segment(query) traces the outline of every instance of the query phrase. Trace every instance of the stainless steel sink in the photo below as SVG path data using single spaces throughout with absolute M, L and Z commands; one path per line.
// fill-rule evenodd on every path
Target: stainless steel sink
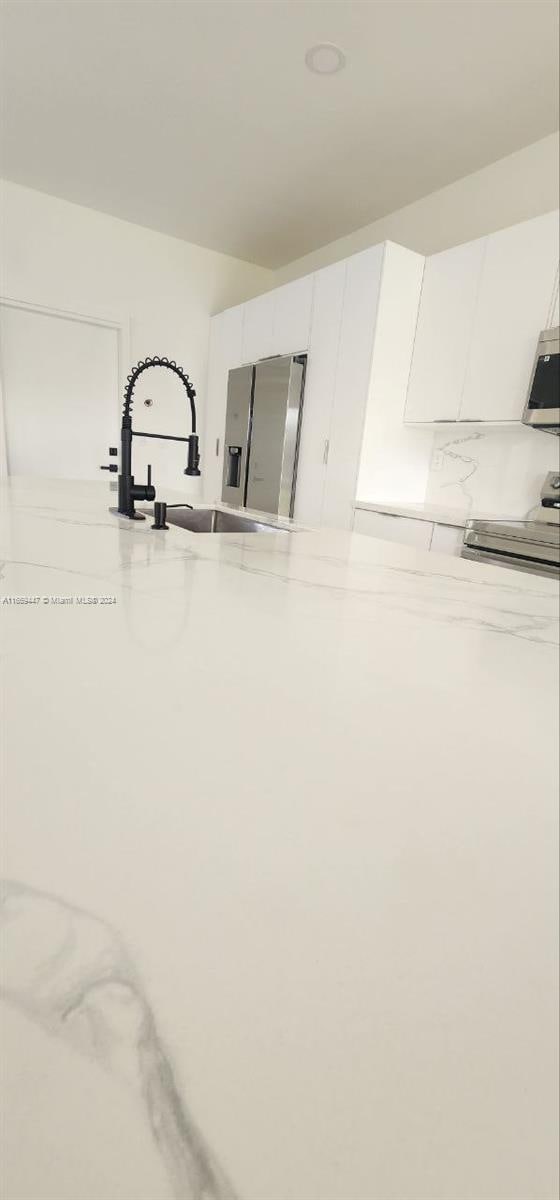
M 171 507 L 167 508 L 167 523 L 197 533 L 286 533 L 287 530 L 241 513 L 227 512 L 214 508 L 202 508 L 190 509 L 186 507 Z M 153 516 L 153 509 L 147 507 L 140 510 L 148 516 Z

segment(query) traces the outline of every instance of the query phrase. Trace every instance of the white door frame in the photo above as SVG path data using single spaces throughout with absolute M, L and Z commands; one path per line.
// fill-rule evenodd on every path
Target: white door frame
M 130 360 L 130 315 L 122 311 L 110 313 L 105 312 L 85 313 L 74 310 L 68 310 L 0 294 L 0 309 L 4 307 L 23 310 L 61 319 L 112 329 L 117 332 L 118 380 L 118 395 L 114 397 L 117 405 L 122 402 Z M 0 357 L 0 477 L 7 476 L 7 453 L 5 431 L 3 392 L 3 378 L 2 363 Z

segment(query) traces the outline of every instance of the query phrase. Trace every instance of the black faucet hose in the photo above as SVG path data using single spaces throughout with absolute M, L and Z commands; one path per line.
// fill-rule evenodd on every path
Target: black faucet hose
M 154 356 L 139 361 L 137 365 L 127 377 L 127 385 L 125 390 L 124 399 L 123 419 L 130 419 L 133 400 L 133 392 L 137 380 L 142 373 L 152 367 L 166 367 L 178 376 L 186 389 L 190 404 L 191 412 L 192 432 L 196 434 L 196 411 L 194 402 L 196 394 L 195 390 L 188 376 L 174 360 L 169 360 L 165 357 Z

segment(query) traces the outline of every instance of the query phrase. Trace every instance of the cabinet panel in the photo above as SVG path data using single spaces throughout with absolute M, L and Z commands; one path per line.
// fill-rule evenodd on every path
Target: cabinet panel
M 405 421 L 425 422 L 457 419 L 459 412 L 484 254 L 485 238 L 430 256 L 425 263 L 419 311 L 405 411 Z
M 313 293 L 313 274 L 285 285 L 274 290 L 274 314 L 273 319 L 272 354 L 277 355 L 291 354 L 305 351 L 308 347 L 309 341 Z
M 206 400 L 204 411 L 204 455 L 201 462 L 203 498 L 211 502 L 220 498 L 222 488 L 223 444 L 227 398 L 228 370 L 240 365 L 242 357 L 242 342 L 244 315 L 244 304 L 224 311 L 212 318 L 210 326 L 209 361 Z
M 460 419 L 481 420 L 521 420 L 539 332 L 547 324 L 558 261 L 558 213 L 550 213 L 488 236 L 460 413 Z
M 550 313 L 547 322 L 547 327 L 557 327 L 560 323 L 560 287 L 559 270 L 557 269 L 550 309 Z
M 354 532 L 412 546 L 429 551 L 433 527 L 431 522 L 407 518 L 356 508 L 354 515 Z
M 330 433 L 336 369 L 346 273 L 346 262 L 342 261 L 321 270 L 314 276 L 314 294 L 300 442 L 294 515 L 296 520 L 315 526 L 321 525 L 324 488 L 326 476 L 325 453 Z
M 464 538 L 464 529 L 461 527 L 457 527 L 439 524 L 434 524 L 430 550 L 433 552 L 450 555 L 460 556 Z
M 352 529 L 354 502 L 370 380 L 373 344 L 380 287 L 384 248 L 382 244 L 348 259 L 346 266 L 346 279 L 335 380 L 326 481 L 323 505 L 322 524 L 334 528 Z
M 242 363 L 251 363 L 275 353 L 273 346 L 273 336 L 275 292 L 271 291 L 248 301 L 244 306 Z

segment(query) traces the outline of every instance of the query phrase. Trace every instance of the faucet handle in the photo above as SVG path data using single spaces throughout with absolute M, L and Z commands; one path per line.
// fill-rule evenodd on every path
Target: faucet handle
M 108 465 L 101 465 L 100 468 L 102 470 L 106 470 L 114 473 L 118 471 L 118 464 L 112 463 Z
M 148 464 L 147 469 L 147 481 L 145 485 L 139 485 L 138 491 L 142 493 L 141 497 L 137 497 L 150 501 L 155 501 L 156 490 L 152 483 L 152 469 L 151 464 Z

